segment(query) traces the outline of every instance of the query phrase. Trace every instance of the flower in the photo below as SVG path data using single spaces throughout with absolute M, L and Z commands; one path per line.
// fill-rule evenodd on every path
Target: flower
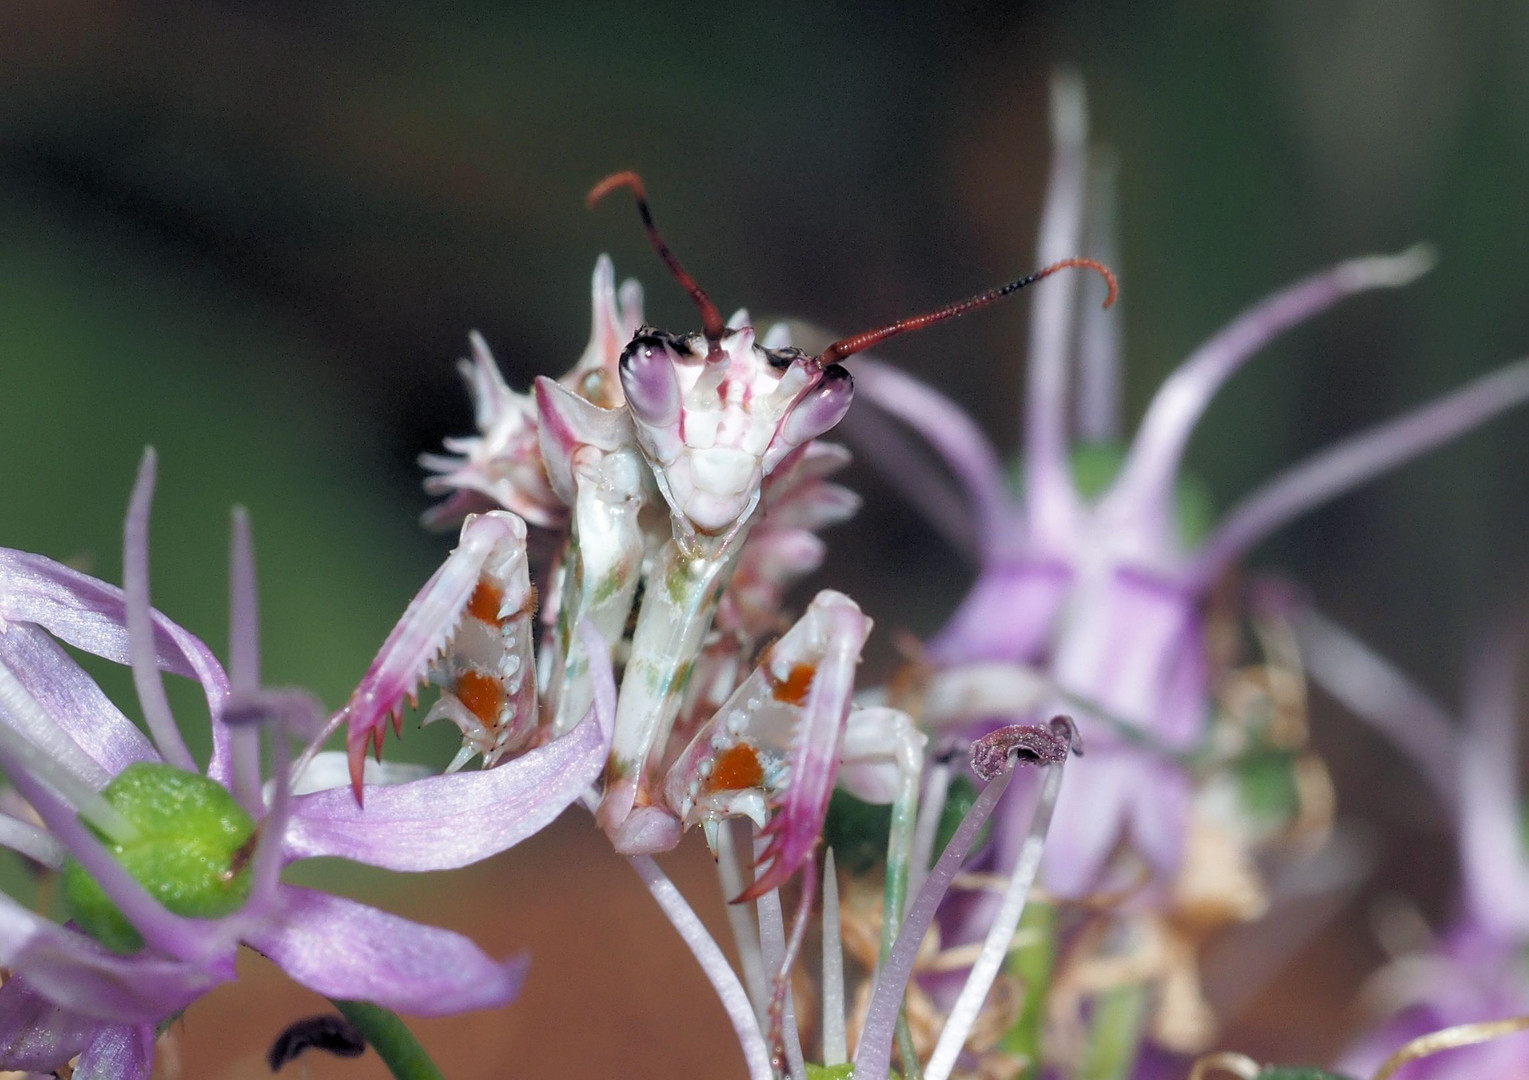
M 406 870 L 464 864 L 536 831 L 595 778 L 609 745 L 610 717 L 599 715 L 506 768 L 469 777 L 435 777 L 378 787 L 364 819 L 345 790 L 293 794 L 308 762 L 334 760 L 312 741 L 294 769 L 288 760 L 289 731 L 312 734 L 323 714 L 305 692 L 260 688 L 253 560 L 247 519 L 236 511 L 232 564 L 231 662 L 228 674 L 202 642 L 149 606 L 147 539 L 156 460 L 149 450 L 139 471 L 125 527 L 125 589 L 119 589 L 36 554 L 0 549 L 0 764 L 43 825 L 0 816 L 0 841 L 48 867 L 63 868 L 77 921 L 61 927 L 0 894 L 0 961 L 11 975 L 0 989 L 0 1067 L 47 1072 L 80 1054 L 78 1077 L 148 1077 L 156 1027 L 218 983 L 234 978 L 234 953 L 241 942 L 270 957 L 299 983 L 330 997 L 362 1000 L 421 1016 L 503 1005 L 517 994 L 526 961 L 495 961 L 460 934 L 414 923 L 357 902 L 279 882 L 284 864 L 320 854 Z M 164 695 L 163 670 L 198 681 L 211 713 L 213 753 L 204 774 L 189 754 Z M 130 666 L 152 741 L 124 716 L 59 643 Z M 261 791 L 260 729 L 272 733 L 269 793 Z M 384 782 L 400 778 L 397 768 L 373 773 Z M 538 798 L 514 800 L 514 787 Z
M 1310 611 L 1302 616 L 1303 638 L 1323 648 L 1327 660 L 1312 673 L 1344 703 L 1389 736 L 1433 782 L 1455 824 L 1463 879 L 1456 913 L 1438 940 L 1398 958 L 1372 979 L 1366 998 L 1389 1015 L 1342 1055 L 1339 1071 L 1367 1076 L 1399 1048 L 1417 1037 L 1463 1025 L 1480 1025 L 1529 1016 L 1529 862 L 1522 834 L 1523 802 L 1517 773 L 1519 698 L 1515 686 L 1525 638 L 1520 628 L 1499 627 L 1477 651 L 1467 679 L 1463 726 L 1452 725 L 1446 711 L 1390 664 Z M 1452 1080 L 1529 1075 L 1529 1040 L 1517 1036 L 1487 1041 L 1441 1053 L 1407 1069 L 1408 1080 Z
M 1172 881 L 1183 860 L 1194 780 L 1178 758 L 1204 746 L 1213 699 L 1204 616 L 1210 589 L 1224 570 L 1269 534 L 1303 513 L 1529 399 L 1529 360 L 1509 365 L 1438 400 L 1321 451 L 1246 496 L 1202 536 L 1188 527 L 1179 464 L 1193 428 L 1221 385 L 1281 331 L 1358 292 L 1409 284 L 1432 263 L 1426 249 L 1356 259 L 1314 274 L 1254 305 L 1194 352 L 1158 390 L 1128 446 L 1115 450 L 1117 314 L 1089 308 L 1081 326 L 1074 326 L 1075 282 L 1061 280 L 1034 300 L 1019 492 L 1010 486 L 997 453 L 970 419 L 939 392 L 892 368 L 863 360 L 857 371 L 861 396 L 923 438 L 958 484 L 958 500 L 934 479 L 940 472 L 883 418 L 858 413 L 860 447 L 903 493 L 979 564 L 976 584 L 926 649 L 935 670 L 923 723 L 937 728 L 1046 714 L 1064 707 L 1076 714 L 1092 750 L 1058 806 L 1057 857 L 1047 864 L 1046 886 L 1061 897 L 1077 897 L 1103 887 L 1122 845 L 1133 850 L 1160 885 Z M 1085 217 L 1086 119 L 1081 83 L 1060 77 L 1052 106 L 1055 151 L 1038 250 L 1042 263 L 1076 249 Z M 1082 384 L 1078 426 L 1069 422 L 1069 373 L 1076 369 Z

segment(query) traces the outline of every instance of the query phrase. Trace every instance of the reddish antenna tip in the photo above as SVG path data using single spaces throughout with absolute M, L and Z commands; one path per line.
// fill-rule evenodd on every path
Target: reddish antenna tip
M 586 206 L 592 210 L 609 192 L 622 187 L 629 188 L 634 194 L 641 219 L 651 245 L 679 284 L 690 294 L 701 315 L 704 335 L 709 345 L 708 360 L 722 356 L 721 341 L 725 333 L 725 323 L 719 311 L 708 295 L 686 271 L 658 230 L 648 202 L 645 187 L 639 175 L 635 171 L 626 170 L 611 174 L 595 185 L 586 196 Z
M 586 208 L 592 210 L 610 193 L 620 187 L 630 187 L 641 201 L 646 201 L 645 187 L 639 175 L 630 169 L 610 174 L 591 188 L 586 197 Z
M 926 327 L 956 317 L 985 306 L 1067 268 L 1081 268 L 1093 270 L 1103 276 L 1110 289 L 1102 307 L 1109 308 L 1117 298 L 1118 286 L 1114 275 L 1107 267 L 1094 259 L 1075 257 L 1056 262 L 1029 275 L 924 314 L 903 319 L 885 326 L 841 339 L 828 346 L 818 358 L 823 365 L 838 362 L 894 336 Z
M 1118 296 L 1118 282 L 1112 271 L 1099 261 L 1090 258 L 1074 257 L 1050 265 L 1032 275 L 1030 280 L 1032 283 L 1063 269 L 1076 267 L 1093 270 L 1103 277 L 1108 287 L 1107 296 L 1102 305 L 1104 309 L 1110 308 L 1115 302 Z

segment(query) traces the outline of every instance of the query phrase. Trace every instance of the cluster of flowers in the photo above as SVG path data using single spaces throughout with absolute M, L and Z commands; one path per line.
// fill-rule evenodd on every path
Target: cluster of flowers
M 346 706 L 331 716 L 305 692 L 261 686 L 250 526 L 234 515 L 229 666 L 149 603 L 148 537 L 155 459 L 145 456 L 126 520 L 123 589 L 36 555 L 0 550 L 0 764 L 10 781 L 0 841 L 61 878 L 71 920 L 62 926 L 0 895 L 0 1069 L 147 1078 L 158 1031 L 210 987 L 233 977 L 236 948 L 248 944 L 322 995 L 423 1016 L 506 1004 L 518 992 L 525 961 L 495 961 L 461 936 L 279 881 L 288 862 L 327 855 L 408 872 L 460 867 L 509 848 L 581 802 L 633 866 L 712 982 L 736 1030 L 750 1076 L 951 1077 L 1183 1076 L 1217 1033 L 1202 984 L 1202 946 L 1225 927 L 1257 919 L 1308 876 L 1331 824 L 1331 786 L 1305 739 L 1305 679 L 1309 673 L 1399 741 L 1458 818 L 1466 885 L 1461 921 L 1436 946 L 1384 976 L 1400 1012 L 1340 1065 L 1366 1075 L 1391 1055 L 1482 1043 L 1429 1061 L 1434 1076 L 1519 1075 L 1529 1061 L 1521 1040 L 1483 1041 L 1528 1024 L 1529 871 L 1519 841 L 1510 635 L 1486 652 L 1463 726 L 1359 644 L 1306 608 L 1280 601 L 1217 603 L 1212 586 L 1258 540 L 1313 507 L 1529 398 L 1529 363 L 1518 363 L 1301 462 L 1210 524 L 1179 473 L 1190 431 L 1221 384 L 1281 330 L 1358 291 L 1405 285 L 1428 268 L 1426 252 L 1357 259 L 1311 276 L 1251 308 L 1194 353 L 1157 393 L 1129 445 L 1118 433 L 1117 317 L 1079 299 L 1080 276 L 1060 275 L 1037 295 L 1018 486 L 970 419 L 930 386 L 856 354 L 893 334 L 961 313 L 1063 268 L 1109 258 L 1108 187 L 1090 161 L 1082 87 L 1060 77 L 1053 107 L 1055 151 L 1035 276 L 931 314 L 803 352 L 780 325 L 757 338 L 745 311 L 726 321 L 659 237 L 638 178 L 618 173 L 591 196 L 630 187 L 656 250 L 696 302 L 704 329 L 678 336 L 643 325 L 640 289 L 597 262 L 590 345 L 566 375 L 510 390 L 481 338 L 461 366 L 475 400 L 477 432 L 426 458 L 435 524 L 461 524 L 460 543 L 412 602 Z M 822 562 L 820 530 L 855 513 L 858 498 L 829 479 L 849 455 L 821 438 L 846 417 L 849 436 L 978 568 L 973 591 L 891 686 L 856 691 L 855 671 L 872 623 L 847 595 L 822 590 L 794 623 L 780 616 L 789 590 Z M 695 825 L 718 858 L 740 971 L 652 859 Z M 441 775 L 381 761 L 386 732 L 427 681 L 440 690 L 424 719 L 460 728 L 463 749 Z M 205 694 L 214 748 L 204 771 L 189 754 L 164 694 L 163 672 L 197 680 Z M 63 645 L 130 666 L 148 737 L 112 704 Z M 1194 1070 L 1278 1076 L 1237 1055 L 1219 1054 Z M 822 955 L 816 1009 L 794 970 L 810 950 Z M 1249 625 L 1263 655 L 1240 665 L 1235 646 Z M 321 749 L 343 727 L 347 752 Z

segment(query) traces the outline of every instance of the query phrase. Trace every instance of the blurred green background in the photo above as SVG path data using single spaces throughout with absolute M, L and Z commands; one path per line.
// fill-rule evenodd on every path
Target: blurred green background
M 450 540 L 421 531 L 418 453 L 470 428 L 470 408 L 453 365 L 472 327 L 484 331 L 513 386 L 566 368 L 587 340 L 589 271 L 601 250 L 648 285 L 650 322 L 684 330 L 696 321 L 687 300 L 659 269 L 624 199 L 586 213 L 581 198 L 592 182 L 618 167 L 642 171 L 670 242 L 719 303 L 856 331 L 1029 270 L 1047 156 L 1045 88 L 1057 63 L 1077 65 L 1089 86 L 1095 138 L 1119 153 L 1128 417 L 1193 346 L 1252 300 L 1309 270 L 1353 254 L 1435 242 L 1442 264 L 1411 289 L 1358 299 L 1290 335 L 1232 382 L 1198 431 L 1189 460 L 1222 507 L 1303 453 L 1529 351 L 1522 267 L 1529 217 L 1529 5 L 1415 0 L 960 3 L 903 7 L 841 1 L 753 6 L 259 3 L 9 0 L 0 22 L 0 542 L 65 558 L 118 580 L 121 517 L 139 452 L 151 442 L 162 456 L 153 543 L 156 604 L 223 650 L 227 509 L 251 508 L 261 566 L 267 681 L 307 685 L 337 706 Z M 1305 581 L 1318 599 L 1452 702 L 1467 633 L 1524 583 L 1529 417 L 1515 415 L 1289 528 L 1251 560 Z M 836 530 L 823 580 L 857 595 L 885 630 L 930 631 L 957 601 L 969 573 L 862 468 L 851 479 L 869 500 L 860 522 Z M 1023 299 L 883 350 L 966 405 L 1003 446 L 1015 445 L 1027 302 Z M 1399 823 L 1382 868 L 1418 859 L 1441 879 L 1449 866 L 1405 776 L 1340 795 L 1346 810 Z M 1396 760 L 1338 718 L 1320 737 L 1335 758 Z

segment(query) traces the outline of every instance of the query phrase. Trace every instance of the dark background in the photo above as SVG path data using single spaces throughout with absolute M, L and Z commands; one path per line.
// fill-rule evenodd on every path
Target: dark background
M 484 331 L 513 386 L 568 367 L 588 336 L 588 273 L 601 250 L 647 285 L 649 321 L 685 330 L 694 311 L 657 265 L 623 199 L 588 214 L 581 203 L 589 184 L 618 167 L 641 170 L 672 244 L 722 307 L 793 315 L 848 332 L 921 310 L 1029 269 L 1046 162 L 1046 81 L 1057 63 L 1075 64 L 1088 83 L 1095 138 L 1119 153 L 1128 418 L 1187 351 L 1245 305 L 1298 275 L 1346 256 L 1433 241 L 1443 261 L 1415 287 L 1359 299 L 1289 335 L 1230 383 L 1198 431 L 1188 460 L 1222 507 L 1298 456 L 1529 351 L 1522 265 L 1529 225 L 1529 7 L 1445 0 L 911 5 L 808 3 L 739 7 L 640 4 L 537 9 L 508 4 L 113 3 L 102 0 L 10 0 L 0 23 L 0 539 L 119 578 L 120 519 L 142 445 L 156 444 L 162 464 L 154 533 L 156 604 L 223 650 L 227 508 L 250 506 L 261 559 L 267 681 L 307 685 L 338 706 L 406 601 L 450 545 L 415 525 L 426 504 L 413 458 L 472 422 L 453 364 L 471 327 Z M 450 906 L 394 891 L 393 906 L 469 929 L 498 951 L 536 946 L 531 990 L 504 1014 L 424 1027 L 459 1076 L 736 1075 L 740 1067 L 719 1013 L 663 923 L 581 819 L 463 879 Z M 1254 554 L 1252 565 L 1280 569 L 1452 703 L 1469 633 L 1522 590 L 1529 428 L 1519 413 L 1304 520 Z M 823 580 L 856 595 L 885 630 L 931 631 L 958 599 L 969 572 L 864 469 L 850 481 L 869 499 L 860 522 L 836 530 Z M 1439 913 L 1452 873 L 1436 811 L 1395 757 L 1329 707 L 1319 713 L 1318 738 L 1338 770 L 1342 812 L 1382 823 L 1380 878 L 1403 881 Z M 1022 299 L 882 351 L 966 405 L 1003 448 L 1015 445 L 1027 302 Z M 1341 1040 L 1344 1014 L 1309 1001 L 1346 1002 L 1373 953 L 1357 922 L 1329 936 L 1242 1034 L 1244 1049 L 1319 1059 Z M 263 1042 L 302 1007 L 257 996 L 258 983 L 221 992 L 187 1020 L 186 1076 L 253 1076 Z M 704 866 L 681 855 L 679 871 L 716 914 Z M 364 1076 L 364 1066 L 319 1064 L 315 1076 Z M 406 739 L 427 756 L 451 740 Z M 891 657 L 884 632 L 871 671 Z M 355 888 L 393 887 L 353 874 Z

